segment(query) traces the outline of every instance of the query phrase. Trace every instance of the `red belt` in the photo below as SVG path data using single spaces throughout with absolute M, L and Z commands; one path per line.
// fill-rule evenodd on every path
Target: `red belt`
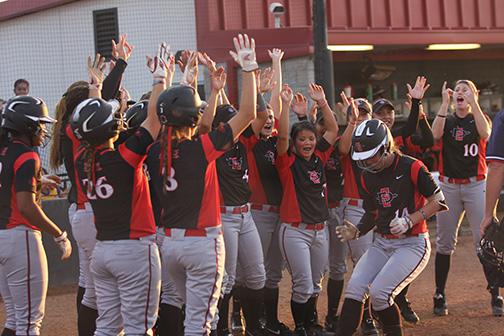
M 249 211 L 249 207 L 246 203 L 246 205 L 234 207 L 231 207 L 221 206 L 220 209 L 221 214 L 240 214 L 245 213 Z
M 185 229 L 184 237 L 205 237 L 207 236 L 207 232 L 206 229 Z M 167 237 L 171 237 L 171 228 L 165 228 L 165 236 Z
M 348 199 L 348 200 L 347 204 L 353 206 L 359 207 L 361 205 L 358 203 L 362 202 L 361 200 L 357 199 Z
M 335 208 L 339 207 L 341 203 L 339 202 L 341 201 L 337 201 L 335 202 L 330 202 L 328 205 L 329 208 Z
M 380 232 L 380 234 L 383 238 L 390 239 L 400 239 L 410 237 L 418 237 L 420 233 L 418 234 L 411 234 L 403 235 L 385 234 L 381 234 Z
M 439 178 L 440 181 L 445 183 L 458 184 L 468 184 L 470 183 L 484 180 L 486 177 L 486 175 L 479 175 L 474 177 L 466 178 L 450 178 L 440 175 Z
M 77 203 L 76 205 L 76 209 L 79 210 L 84 210 L 86 208 L 84 203 Z
M 255 210 L 268 212 L 279 213 L 279 208 L 278 206 L 263 204 L 252 203 L 251 205 L 251 209 Z
M 297 222 L 293 223 L 286 223 L 296 228 L 300 228 L 300 227 L 304 229 L 311 230 L 319 231 L 324 229 L 325 228 L 325 224 L 323 223 L 309 224 L 305 224 L 300 222 Z

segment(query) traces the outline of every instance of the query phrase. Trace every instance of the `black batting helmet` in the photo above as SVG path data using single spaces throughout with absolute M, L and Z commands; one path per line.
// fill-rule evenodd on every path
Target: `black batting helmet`
M 181 85 L 172 87 L 162 92 L 157 101 L 157 114 L 161 124 L 169 126 L 185 126 L 192 127 L 196 126 L 200 116 L 200 109 L 202 108 L 203 104 L 196 90 L 189 86 Z
M 148 110 L 148 100 L 144 100 L 139 102 L 138 102 L 133 105 L 126 111 L 124 119 L 126 128 L 128 131 L 132 132 L 139 128 L 142 123 L 146 119 Z
M 358 166 L 365 170 L 375 172 L 372 167 L 367 167 L 364 163 L 364 161 L 374 156 L 382 149 L 384 154 L 389 152 L 393 141 L 388 127 L 381 121 L 377 119 L 370 119 L 362 122 L 354 131 L 352 138 L 352 159 L 357 162 Z
M 40 123 L 54 123 L 57 121 L 49 116 L 46 104 L 39 98 L 28 96 L 17 96 L 12 98 L 6 103 L 2 116 L 2 122 L 1 127 L 8 130 L 32 137 L 38 135 L 41 130 Z
M 115 136 L 119 133 L 119 128 L 122 122 L 115 110 L 117 108 L 103 100 L 99 98 L 90 98 L 80 103 L 75 109 L 71 118 L 71 128 L 78 139 L 91 145 L 96 146 L 102 144 Z
M 225 123 L 229 122 L 230 119 L 235 116 L 238 112 L 234 106 L 229 104 L 222 104 L 217 107 L 216 110 L 215 116 L 213 120 L 212 125 L 213 128 L 217 128 L 221 122 Z

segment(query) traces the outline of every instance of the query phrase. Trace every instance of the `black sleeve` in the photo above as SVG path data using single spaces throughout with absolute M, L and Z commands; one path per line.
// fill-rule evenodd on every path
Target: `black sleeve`
M 420 134 L 416 134 L 416 133 L 411 136 L 411 142 L 415 145 L 419 146 L 423 149 L 431 148 L 434 144 L 434 137 L 432 134 L 432 130 L 427 119 L 421 119 L 418 123 L 418 129 L 420 130 Z
M 419 118 L 419 110 L 420 100 L 418 99 L 414 99 L 413 97 L 412 102 L 411 110 L 405 125 L 402 127 L 401 131 L 403 138 L 406 138 L 414 134 L 418 126 Z
M 119 146 L 119 148 L 124 147 L 135 154 L 142 156 L 145 155 L 149 146 L 154 141 L 150 133 L 144 127 L 140 127 L 134 134 L 127 138 L 125 142 Z
M 258 92 L 257 95 L 257 112 L 262 112 L 267 110 L 267 105 L 262 94 Z
M 417 161 L 413 164 L 419 164 L 421 166 L 418 172 L 417 182 L 417 186 L 418 190 L 424 197 L 429 198 L 440 190 L 429 171 L 427 169 L 420 161 Z
M 15 186 L 16 192 L 30 192 L 35 193 L 37 192 L 36 171 L 36 166 L 37 164 L 35 160 L 31 159 L 25 162 L 19 167 L 15 173 Z
M 233 135 L 232 130 L 228 123 L 227 123 L 222 126 L 215 129 L 208 133 L 208 134 L 213 145 L 216 150 L 220 151 L 228 144 L 233 142 Z M 249 129 L 248 127 L 247 129 L 244 133 Z M 253 130 L 252 133 L 253 135 Z
M 128 64 L 122 59 L 118 59 L 115 66 L 110 73 L 104 80 L 101 93 L 104 100 L 109 100 L 117 97 L 118 92 L 121 84 L 123 74 Z
M 364 201 L 363 206 L 365 213 L 361 219 L 357 227 L 359 231 L 359 235 L 362 236 L 364 235 L 373 229 L 376 223 L 377 211 L 374 201 L 367 193 L 363 199 Z
M 328 150 L 328 149 L 332 147 L 332 145 L 328 142 L 327 141 L 324 137 L 321 137 L 319 141 L 318 139 L 316 146 L 316 150 L 321 151 L 319 152 L 324 152 Z
M 256 137 L 255 133 L 254 132 L 251 124 L 242 132 L 241 137 L 247 138 Z

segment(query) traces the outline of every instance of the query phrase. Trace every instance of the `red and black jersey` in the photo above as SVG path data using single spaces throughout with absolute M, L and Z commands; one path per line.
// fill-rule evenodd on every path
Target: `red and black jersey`
M 397 154 L 392 165 L 378 173 L 373 173 L 363 172 L 361 176 L 362 193 L 364 202 L 364 209 L 366 213 L 358 226 L 361 235 L 366 233 L 375 226 L 378 233 L 385 234 L 390 234 L 390 229 L 389 225 L 392 219 L 396 217 L 402 217 L 416 212 L 426 204 L 426 199 L 438 192 L 440 192 L 439 188 L 422 162 L 408 156 Z M 428 231 L 426 221 L 423 220 L 412 227 L 406 234 L 414 235 Z
M 166 228 L 196 229 L 221 226 L 219 186 L 216 168 L 216 160 L 226 152 L 219 150 L 234 140 L 230 125 L 226 124 L 224 126 L 191 140 L 178 141 L 172 140 L 172 158 L 171 175 L 163 186 L 163 178 L 160 174 L 160 145 L 157 141 L 149 150 L 147 162 L 149 173 L 155 187 L 157 197 L 162 207 L 161 218 L 161 224 Z
M 462 179 L 479 176 L 484 176 L 487 171 L 487 167 L 485 159 L 485 154 L 487 141 L 480 138 L 476 126 L 473 114 L 471 113 L 465 117 L 461 118 L 454 114 L 446 117 L 443 136 L 440 143 L 441 147 L 439 170 L 441 176 Z
M 23 217 L 18 208 L 16 194 L 19 192 L 31 192 L 36 194 L 37 201 L 40 205 L 41 177 L 41 169 L 39 155 L 30 147 L 19 141 L 10 141 L 4 146 L 0 148 L 0 229 L 9 229 L 21 225 L 37 230 L 39 229 L 31 224 Z
M 68 199 L 69 203 L 75 203 L 82 204 L 88 201 L 87 200 L 86 196 L 82 189 L 81 185 L 76 179 L 77 174 L 76 169 L 74 162 L 80 143 L 78 139 L 75 136 L 69 124 L 67 124 L 62 131 L 62 134 L 60 135 L 61 147 L 61 153 L 63 160 L 64 165 L 71 183 L 71 187 L 68 195 Z
M 149 192 L 149 185 L 143 170 L 143 164 L 148 147 L 153 141 L 149 132 L 141 127 L 135 134 L 131 136 L 115 150 L 111 149 L 98 150 L 94 153 L 95 157 L 95 174 L 94 181 L 90 182 L 84 168 L 85 164 L 84 160 L 83 149 L 79 150 L 76 160 L 77 171 L 81 186 L 87 193 L 87 198 L 92 206 L 94 214 L 98 241 L 112 240 L 135 239 L 155 233 L 155 224 Z M 89 183 L 93 183 L 92 193 L 87 188 Z
M 334 148 L 323 138 L 318 142 L 316 151 L 308 161 L 290 152 L 278 156 L 276 164 L 284 191 L 280 208 L 280 217 L 283 222 L 288 223 L 301 223 L 312 224 L 321 223 L 328 219 L 328 211 L 326 195 L 326 183 L 325 166 Z
M 357 199 L 361 199 L 360 190 L 360 177 L 362 173 L 362 169 L 357 166 L 356 162 L 351 159 L 350 153 L 346 155 L 340 156 L 340 160 L 344 182 L 343 185 L 343 192 L 342 196 L 345 198 Z
M 413 143 L 411 135 L 405 138 L 402 136 L 398 136 L 394 138 L 394 142 L 396 146 L 400 149 L 401 153 L 414 157 L 418 159 L 422 155 L 424 151 L 421 147 L 421 146 Z
M 325 168 L 325 172 L 327 180 L 327 190 L 329 206 L 338 202 L 342 199 L 343 193 L 343 178 L 342 167 L 340 161 L 340 156 L 336 147 L 332 152 L 326 164 Z
M 265 139 L 259 139 L 255 137 L 250 137 L 251 142 L 253 149 L 248 152 L 249 178 L 249 183 L 252 193 L 250 200 L 253 203 L 274 205 L 279 206 L 282 198 L 282 187 L 275 164 L 277 154 L 276 145 L 278 139 L 276 135 Z
M 251 194 L 251 190 L 249 186 L 249 180 L 248 161 L 247 159 L 248 153 L 252 148 L 257 139 L 250 125 L 242 134 L 230 150 L 227 151 L 220 157 L 216 161 L 219 184 L 221 192 L 221 205 L 228 206 L 240 206 L 245 204 L 249 201 Z

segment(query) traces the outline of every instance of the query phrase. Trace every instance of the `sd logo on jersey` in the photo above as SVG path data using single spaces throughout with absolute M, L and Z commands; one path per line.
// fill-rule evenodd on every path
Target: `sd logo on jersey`
M 457 126 L 451 130 L 452 137 L 456 140 L 454 141 L 463 141 L 464 137 L 470 134 L 471 132 L 459 126 Z
M 321 173 L 320 173 L 315 170 L 310 170 L 312 171 L 308 171 L 308 175 L 311 181 L 315 184 L 320 184 L 321 182 L 320 177 L 321 179 Z
M 380 205 L 385 208 L 389 208 L 393 205 L 391 204 L 394 199 L 398 197 L 398 194 L 392 193 L 390 191 L 389 187 L 382 187 L 378 193 L 377 196 L 377 200 Z

